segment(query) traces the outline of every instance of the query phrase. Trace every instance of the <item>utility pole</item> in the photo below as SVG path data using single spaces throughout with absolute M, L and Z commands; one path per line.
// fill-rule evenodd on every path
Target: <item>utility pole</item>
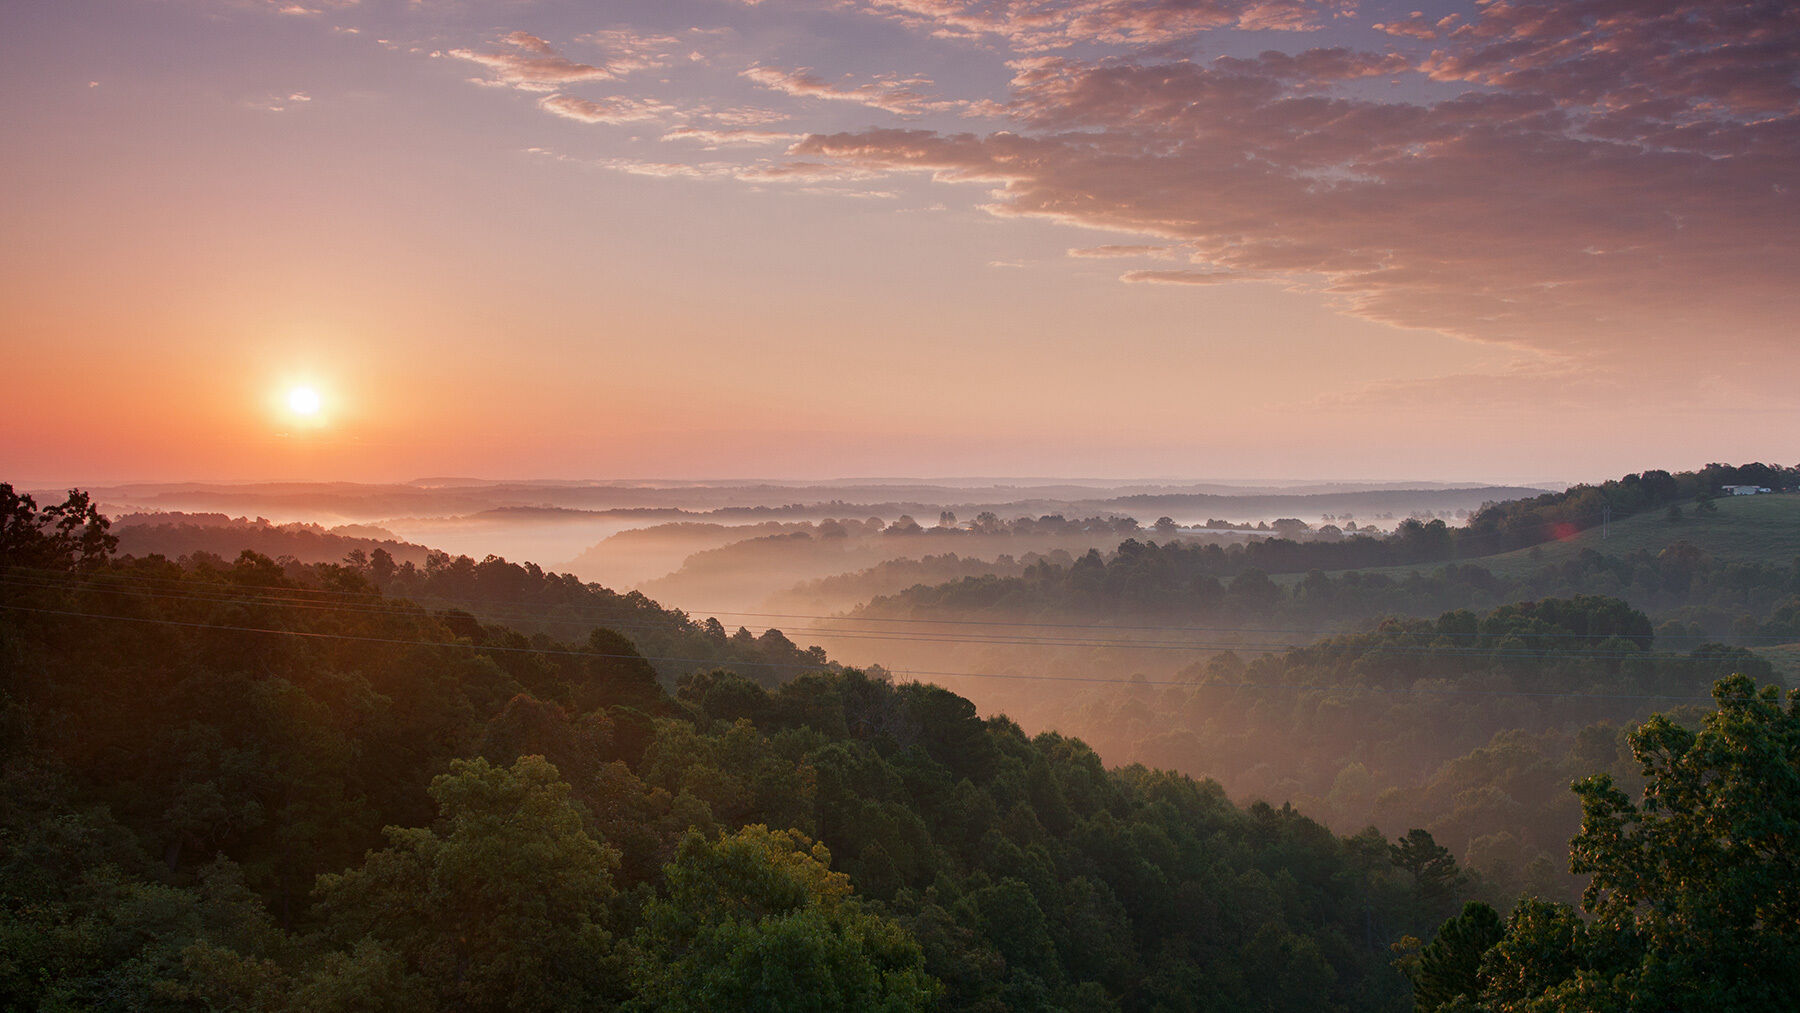
M 1603 542 L 1608 536 L 1608 527 L 1611 511 L 1610 504 L 1605 504 L 1602 509 L 1602 534 Z

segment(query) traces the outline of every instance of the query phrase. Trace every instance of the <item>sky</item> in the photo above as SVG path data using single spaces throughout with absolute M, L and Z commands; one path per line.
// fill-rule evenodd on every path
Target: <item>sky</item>
M 1800 7 L 1778 2 L 1551 0 L 1415 5 L 1345 0 L 70 0 L 0 3 L 0 352 L 8 380 L 0 478 L 20 484 L 164 480 L 952 476 L 1581 480 L 1716 461 L 1800 460 Z M 295 388 L 317 393 L 316 413 L 292 410 Z

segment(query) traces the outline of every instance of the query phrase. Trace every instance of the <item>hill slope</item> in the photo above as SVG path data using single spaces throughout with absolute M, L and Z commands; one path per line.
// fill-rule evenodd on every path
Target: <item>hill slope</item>
M 1604 527 L 1592 527 L 1540 545 L 1487 556 L 1466 557 L 1461 561 L 1478 564 L 1502 579 L 1517 579 L 1547 566 L 1569 562 L 1589 550 L 1612 556 L 1624 556 L 1637 552 L 1657 553 L 1681 540 L 1693 544 L 1720 562 L 1787 564 L 1800 554 L 1800 493 L 1714 498 L 1715 512 L 1696 512 L 1691 503 L 1682 505 L 1683 519 L 1675 523 L 1663 511 L 1649 512 L 1614 521 Z M 1415 565 L 1364 569 L 1365 573 L 1403 574 L 1421 569 Z

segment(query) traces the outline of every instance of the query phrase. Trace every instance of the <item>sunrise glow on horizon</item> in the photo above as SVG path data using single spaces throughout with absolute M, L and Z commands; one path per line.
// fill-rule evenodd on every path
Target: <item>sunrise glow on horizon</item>
M 328 479 L 401 480 L 434 473 L 514 477 L 990 475 L 1579 479 L 1650 467 L 1795 457 L 1800 299 L 1800 13 L 1699 0 L 1626 17 L 1595 1 L 1428 5 L 1277 0 L 959 0 L 420 4 L 379 0 L 120 0 L 9 10 L 0 55 L 13 143 L 0 156 L 14 199 L 0 279 L 14 418 L 0 438 L 0 468 L 17 481 Z

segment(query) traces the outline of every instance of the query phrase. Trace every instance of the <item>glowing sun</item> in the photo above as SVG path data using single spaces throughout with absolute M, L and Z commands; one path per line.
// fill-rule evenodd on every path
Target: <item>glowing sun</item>
M 322 404 L 321 398 L 317 391 L 310 387 L 303 386 L 292 389 L 288 394 L 287 403 L 290 410 L 301 416 L 312 416 L 318 413 Z

